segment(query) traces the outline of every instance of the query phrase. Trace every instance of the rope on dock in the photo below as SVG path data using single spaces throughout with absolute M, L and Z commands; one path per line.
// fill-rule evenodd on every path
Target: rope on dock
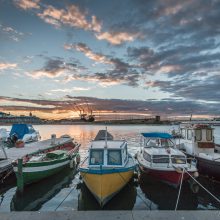
M 175 208 L 175 212 L 177 209 L 178 205 L 181 191 L 183 179 L 185 169 L 184 168 L 181 176 L 181 180 L 179 190 L 177 200 Z

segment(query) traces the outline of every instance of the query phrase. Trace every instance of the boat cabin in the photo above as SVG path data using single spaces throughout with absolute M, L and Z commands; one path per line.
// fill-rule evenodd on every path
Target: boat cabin
M 115 167 L 119 167 L 124 166 L 127 162 L 128 160 L 127 143 L 126 141 L 92 141 L 91 145 L 89 149 L 89 153 L 88 164 L 90 168 L 96 168 L 101 166 L 104 167 L 110 167 L 114 166 Z
M 143 140 L 142 143 L 143 143 L 141 153 L 143 154 L 143 158 L 152 165 L 154 164 L 156 166 L 160 164 L 166 166 L 167 166 L 167 164 L 173 165 L 171 164 L 186 164 L 187 162 L 186 157 L 183 153 L 176 149 L 175 143 L 170 139 L 174 138 L 170 134 L 166 133 L 153 132 L 151 133 L 142 133 Z
M 180 142 L 180 148 L 185 148 L 186 152 L 190 154 L 205 153 L 207 154 L 214 153 L 215 144 L 214 142 L 213 129 L 210 125 L 196 124 L 188 124 L 190 125 L 185 125 L 181 126 L 180 131 L 181 135 Z

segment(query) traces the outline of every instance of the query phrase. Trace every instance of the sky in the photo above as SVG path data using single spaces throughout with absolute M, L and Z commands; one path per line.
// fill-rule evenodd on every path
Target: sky
M 72 0 L 0 0 L 0 111 L 9 112 L 16 114 L 26 114 L 30 112 L 42 118 L 68 118 L 78 116 L 79 110 L 110 113 L 135 113 L 148 116 L 157 115 L 172 117 L 185 117 L 191 114 L 195 117 L 220 117 L 220 0 L 186 0 L 182 1 L 172 0 Z

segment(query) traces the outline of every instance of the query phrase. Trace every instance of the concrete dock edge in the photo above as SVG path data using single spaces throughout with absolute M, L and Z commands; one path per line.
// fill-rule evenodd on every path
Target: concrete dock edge
M 220 210 L 218 211 L 163 211 L 145 211 L 141 210 L 139 211 L 69 211 L 47 212 L 20 212 L 0 213 L 0 219 L 3 220 L 94 220 L 102 220 L 100 219 L 109 220 L 114 220 L 112 219 L 121 220 L 145 220 L 143 219 L 158 220 L 205 220 L 209 219 L 214 220 L 220 220 Z

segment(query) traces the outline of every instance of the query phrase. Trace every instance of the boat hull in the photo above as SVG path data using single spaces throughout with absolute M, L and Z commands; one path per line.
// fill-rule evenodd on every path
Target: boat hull
M 181 179 L 182 173 L 180 172 L 174 171 L 176 170 L 171 171 L 157 170 L 148 168 L 140 165 L 140 170 L 144 173 L 153 177 L 160 181 L 167 183 L 167 184 L 172 186 L 177 187 L 180 185 L 181 181 Z M 183 181 L 188 180 L 190 176 L 186 173 L 184 173 L 183 177 Z M 192 174 L 193 176 L 193 173 Z
M 43 162 L 37 166 L 26 166 L 22 167 L 22 176 L 24 185 L 26 185 L 39 181 L 43 179 L 51 176 L 59 172 L 63 169 L 69 166 L 71 160 L 67 159 L 66 160 L 58 161 L 57 162 L 53 164 L 43 163 Z M 19 178 L 18 169 L 17 167 L 14 167 L 14 171 L 17 179 Z
M 75 157 L 76 157 L 80 145 L 76 145 L 76 143 L 73 143 L 71 138 L 70 140 L 63 143 L 59 143 L 53 146 L 53 145 L 40 151 L 40 152 L 44 154 L 55 151 L 56 150 L 64 150 L 67 152 L 67 156 L 63 158 L 59 159 L 29 163 L 28 158 L 36 153 L 39 153 L 39 151 L 23 157 L 22 173 L 18 173 L 18 162 L 15 162 L 14 165 L 13 169 L 16 175 L 17 181 L 22 179 L 22 184 L 27 185 L 41 180 L 55 174 L 59 172 L 64 168 L 70 166 L 68 167 L 73 167 Z
M 89 170 L 86 171 L 80 170 L 81 175 L 83 179 L 83 180 L 87 187 L 97 200 L 102 208 L 115 194 L 116 194 L 129 182 L 133 175 L 135 169 L 131 169 L 123 171 L 118 171 L 114 169 L 111 173 L 108 169 L 108 173 L 105 173 L 105 171 L 99 173 L 95 173 L 91 172 L 91 174 Z
M 220 162 L 214 161 L 213 161 L 206 159 L 198 157 L 196 157 L 197 161 L 197 165 L 199 173 L 202 175 L 206 175 L 215 179 L 216 180 L 220 181 Z

